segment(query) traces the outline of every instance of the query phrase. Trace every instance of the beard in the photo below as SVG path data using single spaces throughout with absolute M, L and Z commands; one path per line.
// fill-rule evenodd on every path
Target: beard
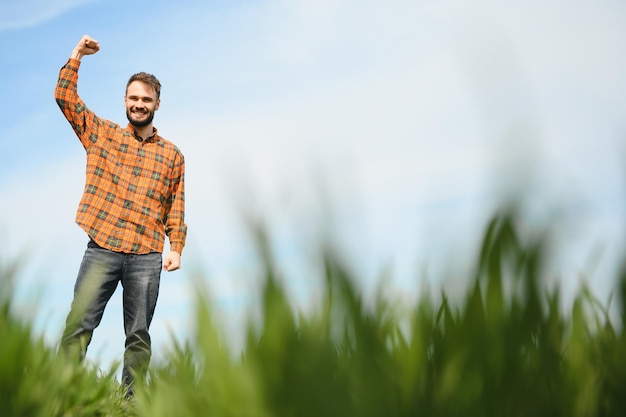
M 147 126 L 152 123 L 154 116 L 154 112 L 148 111 L 147 112 L 147 116 L 145 119 L 141 120 L 135 120 L 132 115 L 131 110 L 127 110 L 126 113 L 127 118 L 131 125 L 135 127 L 143 127 Z

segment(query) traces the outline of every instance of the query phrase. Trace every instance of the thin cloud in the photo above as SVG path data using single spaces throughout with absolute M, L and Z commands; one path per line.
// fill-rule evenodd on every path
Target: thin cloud
M 28 0 L 26 1 L 8 1 L 0 3 L 0 31 L 12 30 L 33 27 L 55 18 L 75 8 L 97 1 L 98 0 L 68 0 L 58 1 L 36 0 Z

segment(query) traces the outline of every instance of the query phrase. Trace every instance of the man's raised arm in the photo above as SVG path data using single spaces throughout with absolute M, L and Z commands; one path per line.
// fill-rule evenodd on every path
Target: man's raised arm
M 87 108 L 78 95 L 77 89 L 78 71 L 83 56 L 95 54 L 99 49 L 99 42 L 95 40 L 88 35 L 84 35 L 74 48 L 66 64 L 61 68 L 55 91 L 55 99 L 59 107 L 86 149 L 91 145 L 94 140 L 91 136 L 92 130 L 97 121 L 97 117 Z

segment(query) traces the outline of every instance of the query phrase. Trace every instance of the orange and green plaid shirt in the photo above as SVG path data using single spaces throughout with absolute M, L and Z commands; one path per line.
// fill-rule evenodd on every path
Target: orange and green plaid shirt
M 55 93 L 56 101 L 86 150 L 87 156 L 85 188 L 76 215 L 76 223 L 100 246 L 118 252 L 141 254 L 152 252 L 163 252 L 165 234 L 169 237 L 171 251 L 181 253 L 186 239 L 187 227 L 184 221 L 185 202 L 184 197 L 184 158 L 179 149 L 167 140 L 159 136 L 155 128 L 154 135 L 143 141 L 135 136 L 134 128 L 129 124 L 126 128 L 97 116 L 87 108 L 77 93 L 78 70 L 81 62 L 70 58 L 60 71 Z

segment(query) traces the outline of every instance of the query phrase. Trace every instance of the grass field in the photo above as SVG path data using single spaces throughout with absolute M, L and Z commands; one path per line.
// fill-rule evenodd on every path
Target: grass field
M 413 416 L 626 416 L 626 332 L 611 322 L 606 310 L 583 287 L 570 308 L 563 307 L 558 290 L 547 290 L 542 284 L 542 270 L 548 251 L 543 240 L 522 241 L 513 216 L 495 216 L 486 231 L 474 273 L 466 279 L 471 285 L 462 300 L 454 303 L 444 295 L 440 303 L 424 295 L 413 307 L 399 308 L 395 300 L 381 297 L 372 305 L 365 305 L 356 288 L 357 279 L 333 252 L 320 248 L 325 294 L 314 310 L 305 314 L 293 310 L 283 288 L 281 273 L 275 266 L 263 238 L 258 248 L 265 265 L 261 324 L 248 326 L 246 342 L 240 356 L 232 354 L 212 316 L 207 295 L 200 293 L 196 302 L 195 338 L 180 346 L 173 342 L 163 360 L 152 364 L 148 382 L 137 387 L 135 400 L 126 401 L 114 375 L 116 370 L 89 369 L 67 360 L 42 341 L 27 324 L 12 314 L 10 285 L 19 271 L 5 267 L 0 282 L 0 414 L 8 416 L 174 416 L 178 417 L 219 416 L 368 417 Z M 626 277 L 618 277 L 615 295 L 623 320 L 625 316 Z

